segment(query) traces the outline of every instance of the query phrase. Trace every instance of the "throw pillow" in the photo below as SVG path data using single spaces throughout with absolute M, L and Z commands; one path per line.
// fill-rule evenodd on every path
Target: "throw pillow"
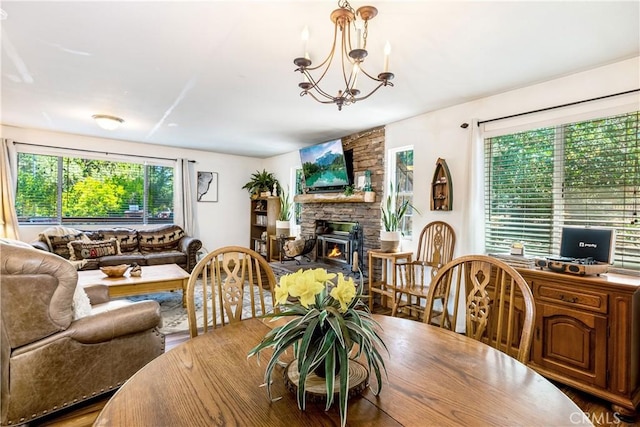
M 70 261 L 99 258 L 104 256 L 121 254 L 119 243 L 115 238 L 103 241 L 91 241 L 87 242 L 79 241 L 72 241 L 68 243 L 68 248 L 70 255 Z
M 93 240 L 107 240 L 113 238 L 118 239 L 120 246 L 120 250 L 122 253 L 131 252 L 138 250 L 138 231 L 133 229 L 121 227 L 122 228 L 117 228 L 96 230 L 100 237 Z
M 154 229 L 138 231 L 139 237 L 139 243 L 141 251 L 146 252 L 152 252 L 174 250 L 178 248 L 179 240 L 184 236 L 184 232 L 181 227 L 174 225 L 167 225 Z
M 77 286 L 74 292 L 73 301 L 73 307 L 74 311 L 73 320 L 77 320 L 88 315 L 92 314 L 92 308 L 89 297 L 81 286 Z
M 73 241 L 84 241 L 86 236 L 81 231 L 76 234 L 72 234 L 56 236 L 48 236 L 47 241 L 52 252 L 66 259 L 70 259 L 70 252 L 68 244 Z

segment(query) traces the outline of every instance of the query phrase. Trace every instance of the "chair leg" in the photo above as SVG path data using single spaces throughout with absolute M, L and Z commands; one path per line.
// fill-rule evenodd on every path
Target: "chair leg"
M 393 299 L 395 300 L 393 305 L 391 315 L 392 317 L 396 317 L 397 311 L 399 307 L 400 301 L 402 296 L 400 293 L 400 297 L 399 299 L 397 294 L 396 292 L 396 297 Z

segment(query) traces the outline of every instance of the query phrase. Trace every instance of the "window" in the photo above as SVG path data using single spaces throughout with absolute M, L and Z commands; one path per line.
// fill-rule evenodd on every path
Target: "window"
M 393 188 L 397 190 L 398 196 L 398 201 L 404 202 L 405 200 L 409 200 L 409 205 L 413 204 L 413 147 L 405 147 L 390 151 L 390 161 L 391 172 L 390 177 Z M 413 209 L 409 207 L 401 222 L 399 229 L 405 238 L 412 236 L 412 227 Z
M 295 171 L 295 188 L 294 195 L 299 195 L 303 194 L 304 190 L 304 177 L 302 168 L 296 168 Z M 302 203 L 294 203 L 294 207 L 295 225 L 301 225 L 302 221 Z M 296 196 L 292 196 L 292 198 Z
M 640 181 L 640 149 L 639 112 L 545 128 L 485 139 L 485 188 L 486 252 L 505 252 L 515 240 L 524 242 L 528 255 L 559 254 L 561 227 L 568 226 L 614 227 L 617 231 L 614 265 L 621 268 L 640 269 L 640 223 L 638 217 Z
M 37 223 L 53 224 L 72 223 L 77 224 L 128 223 L 173 223 L 173 183 L 174 171 L 173 167 L 119 161 L 103 160 L 18 152 L 18 176 L 16 200 L 16 211 L 20 224 Z

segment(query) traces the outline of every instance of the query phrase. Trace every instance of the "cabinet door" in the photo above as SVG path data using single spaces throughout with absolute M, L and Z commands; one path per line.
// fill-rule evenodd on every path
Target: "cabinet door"
M 536 323 L 533 346 L 533 362 L 540 366 L 596 386 L 605 388 L 607 380 L 606 372 L 607 348 L 607 321 L 606 317 L 592 313 L 575 310 L 551 304 L 537 304 Z

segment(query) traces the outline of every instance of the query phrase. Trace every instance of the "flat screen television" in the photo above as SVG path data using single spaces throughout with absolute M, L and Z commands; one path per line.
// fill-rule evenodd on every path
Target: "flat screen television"
M 338 139 L 303 148 L 299 150 L 302 166 L 303 174 L 305 181 L 305 185 L 310 192 L 333 191 L 341 191 L 350 184 L 349 173 L 346 162 L 341 140 Z
M 610 228 L 563 227 L 561 237 L 560 256 L 572 258 L 593 258 L 594 261 L 612 264 L 615 248 L 615 230 Z

